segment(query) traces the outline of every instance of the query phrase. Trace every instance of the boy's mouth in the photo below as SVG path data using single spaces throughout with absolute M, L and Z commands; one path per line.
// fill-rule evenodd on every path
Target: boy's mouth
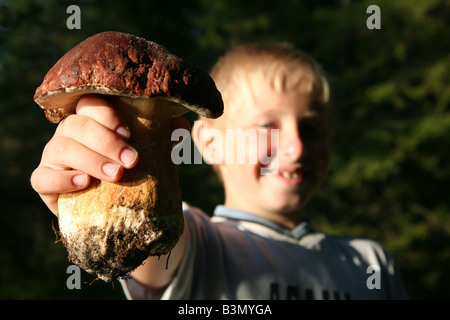
M 299 177 L 299 173 L 295 172 L 282 171 L 281 173 L 280 173 L 283 178 L 290 179 L 298 179 Z
M 268 173 L 267 174 L 267 175 L 271 175 L 278 178 L 281 181 L 287 182 L 290 185 L 295 185 L 299 184 L 303 182 L 305 173 L 302 165 L 292 165 L 290 166 L 285 166 L 277 168 L 267 168 Z
M 299 167 L 294 167 L 290 168 L 280 168 L 277 173 L 277 175 L 280 179 L 286 183 L 286 182 L 291 185 L 296 185 L 301 184 L 303 180 L 303 176 L 302 169 Z

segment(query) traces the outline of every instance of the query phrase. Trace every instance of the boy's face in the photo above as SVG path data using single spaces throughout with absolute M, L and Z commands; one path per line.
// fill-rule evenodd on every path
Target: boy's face
M 245 152 L 246 164 L 238 164 L 235 157 L 233 162 L 226 159 L 226 153 L 231 150 L 224 150 L 223 159 L 224 164 L 219 166 L 225 189 L 225 205 L 257 214 L 290 228 L 300 223 L 300 210 L 325 178 L 329 165 L 329 152 L 328 129 L 323 111 L 311 106 L 310 94 L 299 88 L 282 93 L 277 92 L 261 79 L 251 80 L 250 88 L 239 93 L 240 107 L 230 106 L 221 126 L 224 138 L 226 129 L 241 129 L 245 132 L 258 132 L 258 143 L 250 144 L 248 139 L 243 147 L 234 142 L 234 155 Z M 278 129 L 278 139 L 271 141 L 270 129 Z M 262 169 L 271 169 L 270 174 L 261 175 Z M 266 166 L 267 161 L 266 154 L 272 161 Z M 257 159 L 256 163 L 251 163 L 250 159 Z

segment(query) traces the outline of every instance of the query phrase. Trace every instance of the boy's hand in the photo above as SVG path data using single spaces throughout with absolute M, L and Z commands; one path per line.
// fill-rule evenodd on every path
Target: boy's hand
M 114 182 L 121 178 L 124 168 L 131 168 L 135 166 L 138 160 L 138 155 L 135 149 L 127 143 L 130 133 L 126 125 L 112 106 L 105 100 L 98 96 L 91 95 L 80 98 L 75 114 L 68 117 L 60 123 L 54 135 L 44 148 L 40 164 L 33 172 L 31 178 L 32 187 L 38 192 L 44 202 L 54 214 L 58 214 L 58 194 L 80 190 L 87 187 L 90 181 L 90 176 L 103 180 Z
M 127 141 L 131 134 L 126 124 L 110 103 L 100 96 L 92 95 L 85 95 L 79 101 L 76 108 L 76 114 L 69 116 L 59 124 L 54 135 L 44 148 L 40 164 L 31 175 L 31 185 L 51 211 L 56 215 L 58 214 L 58 194 L 72 192 L 86 188 L 90 182 L 90 177 L 111 182 L 116 182 L 122 177 L 124 169 L 134 168 L 138 161 L 138 153 Z M 186 118 L 173 118 L 172 123 L 173 130 L 179 128 L 190 129 L 190 124 Z

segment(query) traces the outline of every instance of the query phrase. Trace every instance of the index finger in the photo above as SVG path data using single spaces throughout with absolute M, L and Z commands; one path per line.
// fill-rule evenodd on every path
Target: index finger
M 96 95 L 92 94 L 81 97 L 77 104 L 76 109 L 76 114 L 87 116 L 91 118 L 105 127 L 115 132 L 124 139 L 128 139 L 130 136 L 130 131 L 128 126 L 116 110 L 109 101 L 100 95 Z

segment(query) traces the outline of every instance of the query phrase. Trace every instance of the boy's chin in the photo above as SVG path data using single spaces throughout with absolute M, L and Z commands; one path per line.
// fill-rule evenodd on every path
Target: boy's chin
M 290 212 L 295 213 L 303 210 L 307 205 L 308 204 L 315 193 L 316 188 L 309 187 L 307 188 L 298 190 L 298 192 L 294 194 L 292 194 L 286 195 L 285 201 L 285 205 L 283 207 L 280 211 L 290 213 Z
M 305 205 L 305 201 L 299 196 L 295 196 L 297 197 L 290 197 L 286 199 L 283 199 L 283 201 L 280 201 L 274 205 L 273 210 L 273 211 L 283 215 L 296 215 L 300 214 L 301 211 Z

